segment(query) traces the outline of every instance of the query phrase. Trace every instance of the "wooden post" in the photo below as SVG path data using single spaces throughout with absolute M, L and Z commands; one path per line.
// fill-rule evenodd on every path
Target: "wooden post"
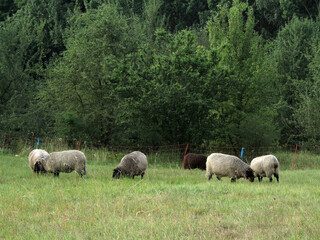
M 183 168 L 186 154 L 188 149 L 189 144 L 187 144 L 184 154 L 182 165 L 182 169 Z
M 78 150 L 80 151 L 81 149 L 81 136 L 79 140 Z
M 294 166 L 296 157 L 297 149 L 297 145 L 296 143 L 295 151 L 294 158 L 292 166 L 292 170 L 294 170 Z

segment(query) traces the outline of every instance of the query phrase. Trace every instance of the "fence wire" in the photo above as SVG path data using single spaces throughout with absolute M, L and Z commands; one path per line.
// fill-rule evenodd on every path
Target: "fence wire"
M 98 143 L 89 143 L 78 138 L 67 139 L 63 138 L 47 138 L 25 137 L 10 135 L 0 136 L 0 149 L 4 150 L 8 150 L 14 153 L 23 153 L 28 154 L 32 149 L 39 148 L 46 150 L 48 152 L 61 151 L 71 149 L 75 149 L 84 151 L 89 161 L 103 164 L 111 162 L 118 162 L 124 155 L 133 151 L 140 151 L 144 153 L 148 156 L 148 161 L 152 164 L 162 164 L 166 163 L 171 164 L 181 165 L 185 154 L 190 153 L 196 153 L 208 156 L 212 153 L 223 153 L 233 155 L 240 157 L 241 149 L 244 148 L 244 153 L 242 159 L 249 164 L 254 157 L 270 154 L 277 156 L 282 166 L 289 168 L 293 167 L 293 160 L 295 160 L 294 168 L 320 168 L 320 146 L 299 146 L 295 145 L 287 146 L 271 146 L 263 147 L 241 146 L 225 146 L 190 144 L 182 144 L 155 146 L 126 146 L 106 145 Z

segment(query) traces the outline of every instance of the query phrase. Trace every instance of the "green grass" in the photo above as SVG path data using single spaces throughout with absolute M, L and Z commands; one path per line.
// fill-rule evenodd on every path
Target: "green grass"
M 87 168 L 87 176 L 82 179 L 74 172 L 69 174 L 61 173 L 59 178 L 55 178 L 51 175 L 43 176 L 34 174 L 28 166 L 27 156 L 0 154 L 0 239 L 320 239 L 320 170 L 310 169 L 280 170 L 280 183 L 270 183 L 266 178 L 260 183 L 256 181 L 251 183 L 242 179 L 233 184 L 226 177 L 220 182 L 214 178 L 208 182 L 204 171 L 196 170 L 181 170 L 179 164 L 167 166 L 150 164 L 143 181 L 138 176 L 134 180 L 126 178 L 113 181 L 111 177 L 115 164 L 88 159 Z

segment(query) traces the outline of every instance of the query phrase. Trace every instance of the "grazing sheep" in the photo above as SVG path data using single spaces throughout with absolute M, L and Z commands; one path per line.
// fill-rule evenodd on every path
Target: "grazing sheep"
M 119 178 L 123 176 L 126 176 L 134 178 L 136 176 L 137 176 L 141 175 L 141 179 L 143 179 L 143 177 L 147 168 L 148 164 L 146 155 L 139 151 L 135 151 L 131 153 L 126 155 L 122 158 L 120 162 L 117 166 L 113 171 L 113 178 Z
M 69 151 L 54 152 L 50 153 L 49 156 L 45 162 L 44 160 L 44 167 L 46 171 L 50 173 L 54 173 L 55 174 L 53 175 L 58 177 L 60 172 L 70 173 L 71 172 L 75 170 L 81 177 L 86 174 L 86 158 L 83 152 L 76 150 L 67 150 Z
M 202 170 L 206 170 L 206 165 L 207 157 L 205 155 L 189 153 L 185 156 L 184 163 L 184 169 L 193 169 L 198 168 Z
M 272 182 L 272 174 L 277 180 L 278 183 L 279 181 L 279 162 L 277 158 L 273 155 L 265 155 L 253 159 L 251 162 L 250 166 L 254 171 L 256 177 L 258 177 L 259 182 L 261 181 L 263 177 L 267 177 L 271 180 L 269 181 Z
M 39 149 L 35 149 L 30 152 L 28 157 L 29 163 L 30 168 L 35 172 L 38 174 L 40 173 L 38 172 L 45 173 L 46 173 L 46 171 L 43 166 L 42 161 L 46 161 L 44 160 L 50 155 L 45 150 Z
M 231 182 L 235 182 L 238 178 L 242 178 L 249 179 L 252 183 L 254 180 L 254 173 L 250 166 L 237 157 L 235 156 L 218 153 L 214 153 L 209 156 L 208 156 L 206 164 L 206 176 L 209 180 L 211 179 L 213 174 L 215 174 L 218 180 L 221 180 L 221 177 L 229 177 L 231 178 Z

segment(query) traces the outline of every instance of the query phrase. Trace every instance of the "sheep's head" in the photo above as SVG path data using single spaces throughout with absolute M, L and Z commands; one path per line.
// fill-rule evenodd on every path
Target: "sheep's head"
M 254 182 L 254 171 L 250 168 L 248 168 L 245 173 L 245 178 L 249 180 L 250 182 Z
M 39 161 L 36 162 L 38 163 L 35 163 L 39 165 L 37 166 L 40 172 L 41 170 L 41 173 L 47 173 L 47 161 L 49 157 L 50 156 L 44 156 L 46 157 L 42 157 Z
M 38 172 L 45 173 L 46 173 L 46 171 L 44 167 L 44 160 L 43 158 L 41 159 L 35 163 L 34 168 L 34 172 L 40 173 Z
M 122 169 L 116 168 L 113 170 L 113 174 L 112 178 L 114 178 L 118 179 L 123 176 L 123 174 L 121 170 Z

